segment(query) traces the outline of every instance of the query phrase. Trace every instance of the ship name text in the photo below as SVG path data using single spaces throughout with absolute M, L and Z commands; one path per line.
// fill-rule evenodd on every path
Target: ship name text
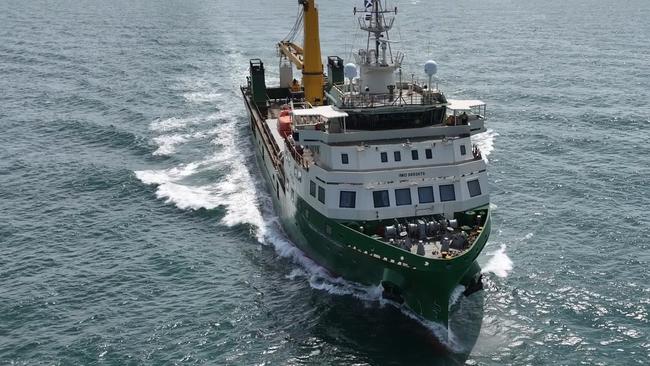
M 419 171 L 421 172 L 415 172 L 401 173 L 397 176 L 401 178 L 410 177 L 414 177 L 425 176 L 425 172 L 423 171 Z

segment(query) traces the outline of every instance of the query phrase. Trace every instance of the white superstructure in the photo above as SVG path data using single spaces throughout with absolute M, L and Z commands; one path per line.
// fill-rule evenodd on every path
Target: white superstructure
M 327 106 L 309 109 L 297 109 L 293 111 L 294 132 L 291 138 L 292 144 L 303 147 L 300 160 L 284 159 L 285 169 L 290 189 L 327 217 L 344 220 L 370 220 L 419 216 L 433 214 L 451 214 L 488 204 L 486 165 L 476 147 L 472 145 L 470 137 L 472 125 L 423 127 L 419 129 L 380 131 L 356 131 L 343 128 L 347 114 Z M 481 115 L 474 120 L 481 123 L 476 132 L 483 132 L 483 120 Z M 277 141 L 280 146 L 284 145 L 282 141 Z

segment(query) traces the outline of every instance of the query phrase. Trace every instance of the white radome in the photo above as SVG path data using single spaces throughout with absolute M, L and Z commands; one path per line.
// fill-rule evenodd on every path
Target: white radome
M 429 76 L 432 76 L 436 74 L 437 72 L 437 68 L 438 66 L 436 62 L 432 60 L 428 60 L 424 65 L 424 69 L 425 73 Z
M 357 66 L 353 63 L 349 63 L 344 66 L 344 76 L 349 79 L 351 80 L 357 76 Z

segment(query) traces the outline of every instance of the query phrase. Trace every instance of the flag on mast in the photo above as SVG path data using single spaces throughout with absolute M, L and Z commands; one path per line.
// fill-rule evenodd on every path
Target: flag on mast
M 373 3 L 373 1 L 371 0 L 364 0 L 365 6 L 366 9 L 370 7 L 372 7 Z

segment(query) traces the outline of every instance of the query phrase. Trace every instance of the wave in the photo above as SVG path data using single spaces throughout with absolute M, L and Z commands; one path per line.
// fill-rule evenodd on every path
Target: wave
M 199 131 L 199 132 L 184 134 L 179 134 L 161 135 L 152 139 L 158 145 L 158 149 L 151 154 L 156 156 L 171 156 L 176 150 L 176 146 L 191 140 L 196 140 L 206 138 L 221 132 L 218 128 L 213 130 Z
M 482 267 L 482 273 L 492 273 L 497 276 L 503 278 L 507 277 L 513 268 L 513 262 L 506 253 L 506 244 L 501 244 L 500 248 L 495 251 L 490 253 L 486 253 L 486 255 L 491 257 L 486 264 Z
M 223 93 L 213 92 L 190 92 L 183 95 L 186 100 L 190 102 L 199 104 L 204 103 L 213 103 L 220 102 L 222 98 Z
M 161 132 L 166 132 L 185 129 L 193 126 L 213 123 L 221 119 L 226 119 L 232 116 L 232 113 L 226 112 L 218 112 L 205 115 L 194 116 L 182 118 L 180 117 L 158 118 L 149 125 L 149 129 L 152 131 Z
M 157 150 L 152 153 L 155 156 L 169 156 L 175 152 L 175 146 L 188 140 L 187 135 L 164 135 L 154 138 L 153 140 L 158 146 Z
M 486 163 L 488 161 L 488 157 L 494 149 L 494 144 L 495 138 L 500 135 L 495 131 L 491 129 L 486 130 L 486 131 L 476 135 L 471 140 L 479 147 L 482 156 Z

